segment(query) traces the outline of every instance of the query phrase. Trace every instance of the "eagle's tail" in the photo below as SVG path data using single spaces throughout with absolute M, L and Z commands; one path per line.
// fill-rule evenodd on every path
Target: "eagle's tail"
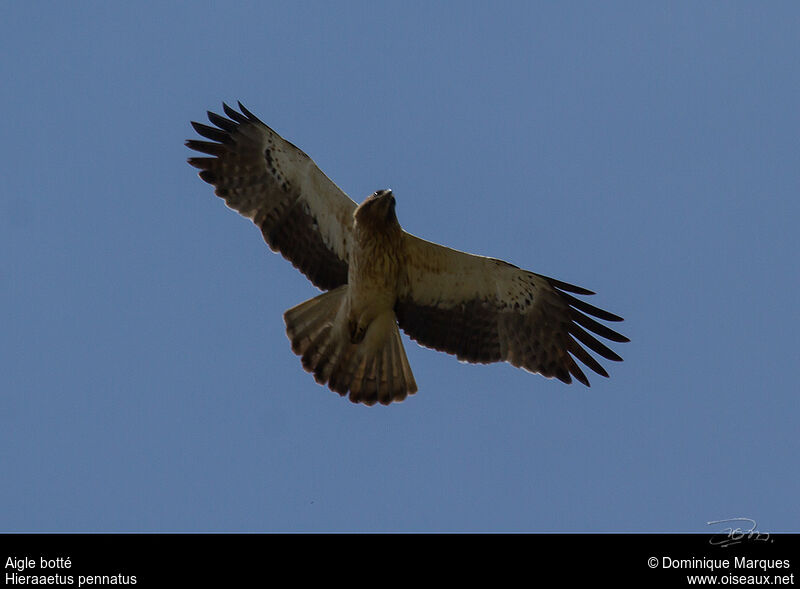
M 343 396 L 348 394 L 351 401 L 372 405 L 378 402 L 385 405 L 395 401 L 400 401 L 417 391 L 417 386 L 405 352 L 394 313 L 390 311 L 377 317 L 369 326 L 362 339 L 357 344 L 351 341 L 346 318 L 346 304 L 347 284 L 302 303 L 286 311 L 284 315 L 287 331 L 294 352 L 302 358 L 303 367 L 314 374 L 315 380 Z

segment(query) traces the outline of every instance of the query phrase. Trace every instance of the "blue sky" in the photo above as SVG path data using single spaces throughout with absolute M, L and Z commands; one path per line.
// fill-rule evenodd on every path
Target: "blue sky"
M 8 2 L 0 10 L 3 189 L 0 193 L 0 388 L 0 528 L 4 531 L 366 531 L 709 532 L 709 520 L 750 516 L 765 532 L 800 531 L 798 340 L 800 141 L 800 6 L 792 2 L 352 3 L 228 3 Z M 472 366 L 404 340 L 420 391 L 404 403 L 385 408 L 356 406 L 315 383 L 289 348 L 282 311 L 317 294 L 305 278 L 265 246 L 256 227 L 227 208 L 185 162 L 191 125 L 224 100 L 242 103 L 306 153 L 357 202 L 378 188 L 393 188 L 401 225 L 416 235 L 590 288 L 592 303 L 626 317 L 621 329 L 632 341 L 614 348 L 626 359 L 588 389 L 542 378 L 504 365 Z

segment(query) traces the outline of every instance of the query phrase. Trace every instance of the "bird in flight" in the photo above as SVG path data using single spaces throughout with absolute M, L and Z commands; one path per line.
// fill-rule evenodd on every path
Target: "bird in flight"
M 590 383 L 576 360 L 605 378 L 609 374 L 582 345 L 606 360 L 621 361 L 620 357 L 594 336 L 625 343 L 629 339 L 595 320 L 615 322 L 623 319 L 573 296 L 594 294 L 589 290 L 525 270 L 501 260 L 461 252 L 421 239 L 404 231 L 397 220 L 395 197 L 391 190 L 378 190 L 358 205 L 336 186 L 303 151 L 284 139 L 239 103 L 238 111 L 223 103 L 225 117 L 208 111 L 209 125 L 193 122 L 193 129 L 206 140 L 189 139 L 185 145 L 205 156 L 188 158 L 188 163 L 198 169 L 200 178 L 215 187 L 215 193 L 231 208 L 254 221 L 272 251 L 279 252 L 323 292 L 283 313 L 292 350 L 301 357 L 303 367 L 320 383 L 355 403 L 388 405 L 418 391 L 398 329 L 423 346 L 455 355 L 460 360 L 472 363 L 506 362 L 529 371 L 570 383 L 574 378 L 588 387 Z

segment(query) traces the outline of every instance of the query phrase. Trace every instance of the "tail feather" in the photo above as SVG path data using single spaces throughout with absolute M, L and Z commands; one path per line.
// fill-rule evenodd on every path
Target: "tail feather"
M 386 388 L 383 392 L 378 389 L 378 401 L 384 403 L 388 402 L 386 391 L 394 390 L 396 380 L 393 368 L 391 362 L 391 358 L 390 353 L 393 349 L 391 339 L 384 348 L 380 357 L 378 364 L 380 371 L 382 380 L 386 382 Z
M 369 405 L 374 404 L 377 398 L 377 392 L 373 384 L 374 396 L 370 391 L 368 385 L 369 377 L 373 370 L 374 357 L 367 357 L 361 353 L 361 357 L 352 362 L 348 370 L 350 374 L 350 394 L 349 398 L 354 402 L 362 402 Z
M 355 357 L 357 354 L 358 346 L 348 343 L 342 346 L 342 348 L 338 354 L 329 356 L 329 369 L 322 376 L 327 382 L 330 389 L 342 395 L 346 395 L 351 389 L 355 388 L 353 384 L 354 372 L 358 369 L 359 364 Z
M 417 386 L 405 353 L 394 313 L 388 312 L 376 318 L 368 328 L 361 343 L 351 343 L 345 315 L 347 286 L 345 285 L 302 303 L 286 311 L 284 315 L 288 335 L 294 352 L 300 356 L 304 368 L 313 374 L 316 381 L 343 396 L 348 395 L 352 402 L 373 405 L 377 402 L 385 405 L 395 401 L 400 401 L 417 391 Z
M 331 349 L 335 343 L 335 339 L 331 335 L 333 328 L 329 326 L 321 330 L 307 351 L 302 355 L 301 360 L 304 366 L 315 375 L 317 382 L 324 384 L 328 379 L 321 380 L 322 375 L 326 372 L 329 374 L 331 369 L 330 362 L 331 358 L 335 357 L 335 350 Z
M 399 358 L 399 362 L 392 362 L 393 375 L 393 379 L 398 382 L 399 388 L 404 388 L 412 393 L 418 389 L 407 357 L 405 352 L 399 330 L 398 328 L 393 334 L 391 341 L 392 350 L 389 352 L 392 357 Z
M 293 351 L 300 356 L 312 355 L 317 348 L 328 339 L 325 333 L 332 328 L 341 303 L 341 299 L 346 285 L 297 305 L 285 313 L 285 317 Z M 288 317 L 291 312 L 291 327 Z

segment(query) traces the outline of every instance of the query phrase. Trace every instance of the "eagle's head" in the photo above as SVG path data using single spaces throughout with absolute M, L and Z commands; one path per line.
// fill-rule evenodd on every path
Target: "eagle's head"
M 355 221 L 358 225 L 365 226 L 375 230 L 379 230 L 388 226 L 398 226 L 398 221 L 395 212 L 395 199 L 391 190 L 385 189 L 377 191 L 368 197 L 359 205 L 354 214 Z

